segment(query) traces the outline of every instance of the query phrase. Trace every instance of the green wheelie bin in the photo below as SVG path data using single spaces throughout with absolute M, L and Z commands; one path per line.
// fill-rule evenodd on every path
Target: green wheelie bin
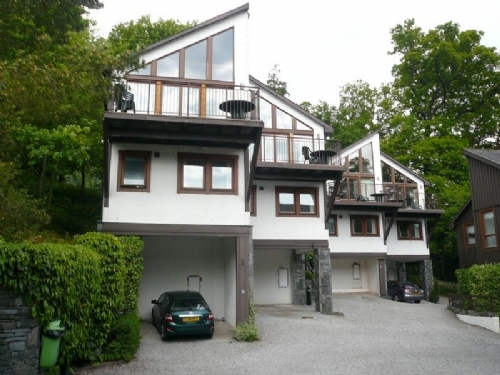
M 54 321 L 50 322 L 43 335 L 42 340 L 41 350 L 40 357 L 40 368 L 49 368 L 55 366 L 59 353 L 60 341 L 65 332 L 65 328 L 60 325 L 61 321 L 59 319 Z

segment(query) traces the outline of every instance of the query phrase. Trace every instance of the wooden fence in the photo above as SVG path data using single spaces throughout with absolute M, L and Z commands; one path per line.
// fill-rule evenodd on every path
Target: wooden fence
M 468 295 L 454 294 L 449 294 L 449 305 L 450 307 L 462 310 L 473 310 L 479 312 L 500 312 L 500 301 L 497 297 L 489 296 Z

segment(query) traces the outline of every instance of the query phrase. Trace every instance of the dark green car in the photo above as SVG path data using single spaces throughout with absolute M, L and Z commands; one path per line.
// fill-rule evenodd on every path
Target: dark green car
M 152 321 L 161 334 L 162 341 L 166 341 L 169 337 L 189 335 L 204 335 L 209 338 L 212 338 L 214 331 L 214 317 L 208 305 L 200 293 L 192 291 L 172 291 L 163 293 L 158 300 L 151 300 L 154 305 L 152 312 Z

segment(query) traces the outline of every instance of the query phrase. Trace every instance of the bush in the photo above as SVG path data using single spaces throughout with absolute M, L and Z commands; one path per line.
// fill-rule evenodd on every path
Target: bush
M 498 288 L 500 281 L 500 264 L 486 264 L 482 265 L 475 265 L 467 269 L 460 269 L 455 271 L 459 284 L 459 294 L 478 296 L 473 306 L 476 311 L 481 312 L 495 310 L 499 310 L 499 308 L 492 308 L 491 301 L 496 302 L 497 307 L 500 301 L 500 288 Z M 464 308 L 471 308 L 466 305 Z
M 440 287 L 437 281 L 435 281 L 433 287 L 429 296 L 429 301 L 433 303 L 438 303 L 440 298 Z
M 239 323 L 236 327 L 234 331 L 234 338 L 239 341 L 243 341 L 252 342 L 260 339 L 258 330 L 256 326 L 256 314 L 254 306 L 252 301 L 250 301 L 249 312 L 249 317 L 247 321 Z
M 108 344 L 105 345 L 102 353 L 100 359 L 104 361 L 111 361 L 122 360 L 129 361 L 133 359 L 140 343 L 140 323 L 139 316 L 135 314 L 124 314 L 117 317 L 112 327 L 108 337 Z
M 123 307 L 122 309 L 124 314 L 138 314 L 138 310 L 139 290 L 143 267 L 143 262 L 142 253 L 144 245 L 142 240 L 138 237 L 132 236 L 122 236 L 124 237 L 119 237 L 119 239 L 124 248 L 126 274 L 124 282 L 124 289 L 126 292 L 124 296 Z

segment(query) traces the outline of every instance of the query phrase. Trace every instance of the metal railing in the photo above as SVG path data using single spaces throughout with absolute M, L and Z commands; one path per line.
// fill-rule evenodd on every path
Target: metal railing
M 286 163 L 292 163 L 307 164 L 311 161 L 306 157 L 311 152 L 327 150 L 333 151 L 332 156 L 323 158 L 320 164 L 337 165 L 342 165 L 342 159 L 339 157 L 341 146 L 340 142 L 333 140 L 316 139 L 312 137 L 284 135 L 276 135 L 262 134 L 259 157 L 259 161 L 263 162 Z
M 465 310 L 472 310 L 478 312 L 500 312 L 500 301 L 497 297 L 489 296 L 469 295 L 453 294 L 449 294 L 449 306 L 456 309 Z
M 245 119 L 258 120 L 260 111 L 259 91 L 258 87 L 242 86 L 219 86 L 215 87 L 192 83 L 168 83 L 157 81 L 130 81 L 124 84 L 126 91 L 134 95 L 135 113 L 141 114 L 173 116 L 179 116 L 209 118 L 231 118 L 231 113 L 220 109 L 221 104 L 230 100 L 247 101 L 249 112 L 245 111 Z M 108 110 L 120 110 L 114 106 L 108 106 Z
M 377 184 L 368 182 L 358 182 L 364 178 L 356 179 L 349 177 L 349 181 L 341 181 L 335 200 L 361 201 L 366 202 L 374 201 L 385 202 L 400 203 L 403 208 L 414 209 L 438 209 L 442 206 L 436 194 L 423 194 L 419 193 L 414 185 L 392 184 L 385 183 L 381 184 Z M 330 182 L 329 187 L 329 193 L 333 194 L 334 184 Z

